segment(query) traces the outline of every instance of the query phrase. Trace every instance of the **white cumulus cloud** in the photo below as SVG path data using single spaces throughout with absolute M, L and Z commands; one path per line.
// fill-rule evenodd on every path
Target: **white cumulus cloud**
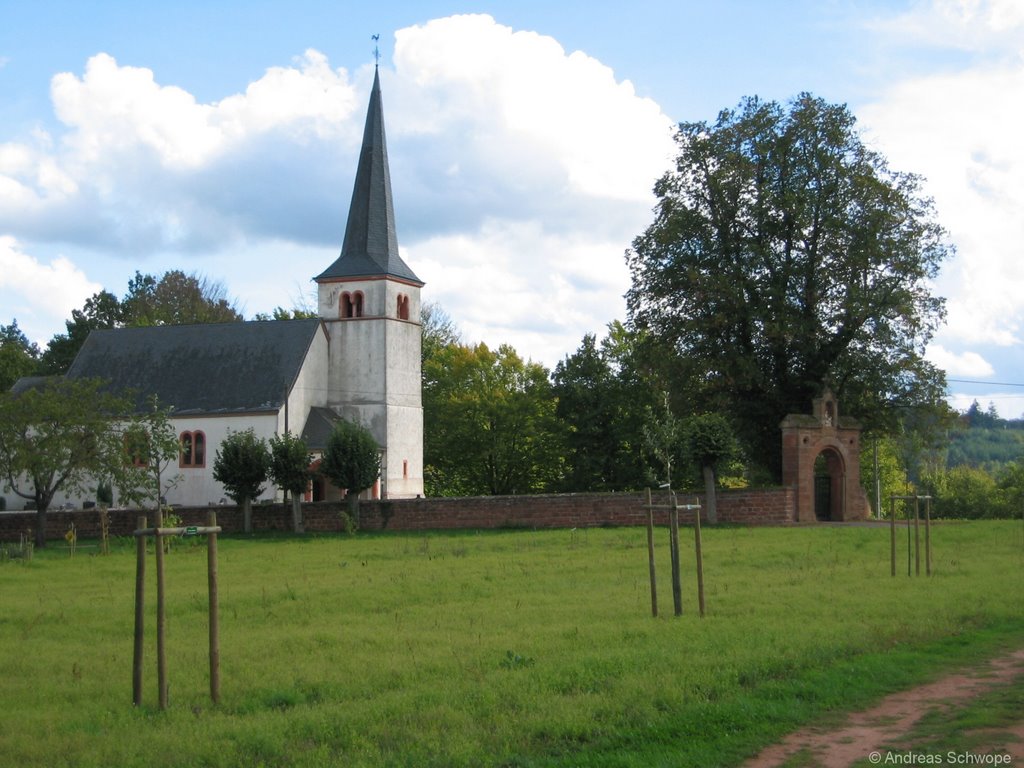
M 934 74 L 911 76 L 894 82 L 876 101 L 858 111 L 872 141 L 882 148 L 894 168 L 919 173 L 926 178 L 926 189 L 935 199 L 940 216 L 959 252 L 945 268 L 938 284 L 939 292 L 949 297 L 947 326 L 939 337 L 950 341 L 1008 346 L 1020 343 L 1024 309 L 1024 157 L 1020 151 L 1020 130 L 1024 116 L 1024 6 L 1014 0 L 939 0 L 924 4 L 888 23 L 888 31 L 933 46 L 965 49 L 973 53 L 964 64 Z
M 935 365 L 946 372 L 947 376 L 956 377 L 981 378 L 992 376 L 994 372 L 993 366 L 982 356 L 976 352 L 970 351 L 959 353 L 953 352 L 938 344 L 932 344 L 927 348 L 926 358 Z
M 63 329 L 63 321 L 70 316 L 72 310 L 81 307 L 87 298 L 102 289 L 101 285 L 90 280 L 82 270 L 65 257 L 57 257 L 48 263 L 44 263 L 24 251 L 13 237 L 0 234 L 0 298 L 9 317 L 1 321 L 5 323 L 16 317 L 21 328 L 29 338 L 43 345 L 53 333 L 53 328 Z
M 586 52 L 566 51 L 554 38 L 501 25 L 487 15 L 467 15 L 436 20 L 396 32 L 394 68 L 381 71 L 399 239 L 412 268 L 428 281 L 428 297 L 438 298 L 469 336 L 494 344 L 511 341 L 525 355 L 551 364 L 577 345 L 582 336 L 623 315 L 628 279 L 622 253 L 651 220 L 653 182 L 669 167 L 674 150 L 672 123 L 659 107 Z M 64 246 L 89 261 L 92 274 L 104 263 L 121 258 L 124 280 L 106 287 L 120 295 L 134 269 L 151 270 L 149 259 L 161 259 L 165 268 L 217 269 L 211 276 L 251 288 L 254 276 L 290 290 L 333 261 L 340 246 L 373 68 L 368 65 L 352 74 L 332 66 L 323 54 L 310 49 L 288 65 L 266 69 L 243 91 L 205 102 L 148 68 L 121 64 L 105 52 L 89 57 L 82 71 L 54 74 L 50 91 L 59 128 L 0 146 L 0 232 L 19 242 Z M 272 309 L 238 295 L 250 312 Z M 47 267 L 74 272 L 73 264 L 54 261 Z M 315 249 L 323 248 L 322 263 L 308 266 Z M 79 270 L 68 285 L 81 286 L 85 278 Z

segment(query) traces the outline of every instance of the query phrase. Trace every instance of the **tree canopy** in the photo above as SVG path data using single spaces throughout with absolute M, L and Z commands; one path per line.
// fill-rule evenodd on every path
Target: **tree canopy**
M 0 392 L 9 390 L 14 383 L 20 378 L 31 375 L 36 371 L 41 353 L 36 344 L 30 342 L 18 326 L 16 318 L 9 326 L 0 325 Z
M 266 442 L 255 435 L 252 428 L 242 431 L 229 431 L 216 453 L 213 468 L 213 478 L 224 486 L 227 493 L 235 502 L 243 507 L 245 533 L 251 532 L 251 502 L 262 493 L 264 483 L 268 477 L 270 466 L 270 455 Z
M 229 298 L 223 284 L 193 273 L 187 274 L 180 270 L 171 270 L 159 278 L 136 271 L 122 300 L 105 289 L 89 297 L 81 309 L 73 310 L 71 319 L 65 322 L 67 333 L 54 335 L 41 357 L 41 372 L 45 374 L 65 373 L 92 330 L 125 327 L 242 321 L 243 317 Z
M 349 512 L 349 521 L 351 525 L 358 527 L 358 499 L 361 492 L 373 486 L 380 474 L 380 448 L 370 432 L 360 425 L 342 419 L 336 423 L 329 437 L 320 466 L 320 473 L 326 477 L 339 489 L 346 489 Z
M 428 495 L 462 495 L 527 493 L 550 489 L 561 475 L 561 435 L 555 415 L 555 401 L 547 371 L 542 365 L 523 360 L 511 346 L 503 345 L 493 352 L 484 343 L 471 346 L 451 342 L 432 351 L 424 365 L 424 469 Z
M 0 392 L 0 483 L 17 495 L 32 502 L 36 509 L 35 542 L 40 547 L 45 545 L 46 513 L 57 492 L 93 494 L 96 478 L 113 478 L 120 483 L 129 465 L 120 423 L 130 418 L 131 405 L 126 399 L 104 392 L 104 382 L 96 380 L 70 380 L 54 377 L 20 392 Z
M 892 171 L 883 157 L 863 144 L 849 109 L 803 93 L 787 105 L 748 98 L 713 122 L 681 123 L 677 135 L 679 153 L 675 168 L 657 181 L 655 220 L 626 253 L 633 284 L 626 297 L 631 321 L 662 345 L 667 355 L 687 361 L 688 385 L 702 393 L 705 408 L 731 414 L 751 456 L 763 457 L 774 474 L 780 471 L 779 422 L 789 412 L 803 413 L 826 383 L 870 429 L 892 429 L 898 412 L 889 406 L 931 406 L 944 396 L 944 374 L 922 358 L 924 347 L 944 316 L 944 300 L 931 294 L 930 282 L 951 250 L 918 176 Z
M 272 436 L 269 442 L 270 456 L 269 476 L 275 485 L 291 494 L 293 518 L 293 531 L 300 532 L 302 527 L 301 510 L 301 499 L 311 477 L 310 468 L 312 457 L 304 440 L 290 432 Z

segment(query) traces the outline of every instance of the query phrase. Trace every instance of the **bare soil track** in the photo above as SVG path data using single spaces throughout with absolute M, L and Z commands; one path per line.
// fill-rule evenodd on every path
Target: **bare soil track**
M 906 742 L 906 737 L 924 715 L 935 710 L 946 711 L 963 707 L 980 695 L 999 685 L 1024 685 L 1024 648 L 924 685 L 888 696 L 871 709 L 850 714 L 841 726 L 829 728 L 806 728 L 791 734 L 781 742 L 766 749 L 745 764 L 746 768 L 773 768 L 785 766 L 844 768 L 855 765 L 892 764 L 906 753 L 888 759 L 886 745 Z M 1001 765 L 1024 766 L 1024 710 L 1018 720 L 1007 730 L 1011 737 L 992 752 L 1005 756 Z M 980 766 L 994 763 L 979 762 Z

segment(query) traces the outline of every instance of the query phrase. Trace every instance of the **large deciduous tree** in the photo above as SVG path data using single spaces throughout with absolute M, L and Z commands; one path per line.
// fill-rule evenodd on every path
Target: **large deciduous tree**
M 72 318 L 65 322 L 66 333 L 53 336 L 41 358 L 41 371 L 47 374 L 60 374 L 66 372 L 92 330 L 124 327 L 241 321 L 243 317 L 229 298 L 223 284 L 196 274 L 187 274 L 179 270 L 170 270 L 158 279 L 154 276 L 137 272 L 130 281 L 124 298 L 119 300 L 114 294 L 104 290 L 87 299 L 82 309 L 72 311 Z
M 455 343 L 443 346 L 424 361 L 424 451 L 425 479 L 428 495 L 516 494 L 547 490 L 556 485 L 561 474 L 562 454 L 559 425 L 555 415 L 556 403 L 546 369 L 540 364 L 523 360 L 510 345 L 503 345 L 493 352 L 484 344 L 469 346 Z
M 96 478 L 116 478 L 119 482 L 128 464 L 121 424 L 130 417 L 131 405 L 127 400 L 104 391 L 103 382 L 95 380 L 68 380 L 57 377 L 39 381 L 21 391 L 0 392 L 0 480 L 5 488 L 34 504 L 36 511 L 35 542 L 37 547 L 45 546 L 47 512 L 57 492 L 86 494 L 94 491 Z
M 944 316 L 944 300 L 932 295 L 930 282 L 951 250 L 918 176 L 891 171 L 883 157 L 863 144 L 849 109 L 803 94 L 787 105 L 750 98 L 721 113 L 714 123 L 682 123 L 677 134 L 679 153 L 675 168 L 658 181 L 655 220 L 626 253 L 633 283 L 627 297 L 631 320 L 688 362 L 692 385 L 701 388 L 707 408 L 731 413 L 752 457 L 763 457 L 775 475 L 781 470 L 778 424 L 788 412 L 804 412 L 826 382 L 843 399 L 845 411 L 880 429 L 891 426 L 893 400 L 903 406 L 937 403 L 944 391 L 944 374 L 922 359 L 924 346 Z
M 620 322 L 609 324 L 608 334 L 599 345 L 594 335 L 586 335 L 578 349 L 557 364 L 552 375 L 553 391 L 557 399 L 556 413 L 565 430 L 565 468 L 560 488 L 567 491 L 617 491 L 641 488 L 650 481 L 647 458 L 642 433 L 647 407 L 653 406 L 654 390 L 637 366 L 638 340 Z

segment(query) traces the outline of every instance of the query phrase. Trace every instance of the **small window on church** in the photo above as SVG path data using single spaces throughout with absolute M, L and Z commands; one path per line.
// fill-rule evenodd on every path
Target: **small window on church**
M 352 306 L 352 312 L 351 317 L 359 318 L 363 316 L 363 311 L 364 297 L 362 292 L 357 291 L 352 294 L 351 302 Z
M 403 479 L 408 479 L 408 460 L 403 460 Z
M 400 293 L 397 298 L 397 318 L 404 320 L 409 320 L 409 296 Z
M 191 467 L 194 468 L 200 468 L 205 466 L 205 436 L 203 432 L 199 431 L 189 432 L 187 431 L 180 434 L 180 449 L 179 466 L 183 468 Z
M 341 318 L 348 318 L 352 317 L 352 300 L 351 295 L 347 292 L 342 292 L 339 303 L 339 313 Z

